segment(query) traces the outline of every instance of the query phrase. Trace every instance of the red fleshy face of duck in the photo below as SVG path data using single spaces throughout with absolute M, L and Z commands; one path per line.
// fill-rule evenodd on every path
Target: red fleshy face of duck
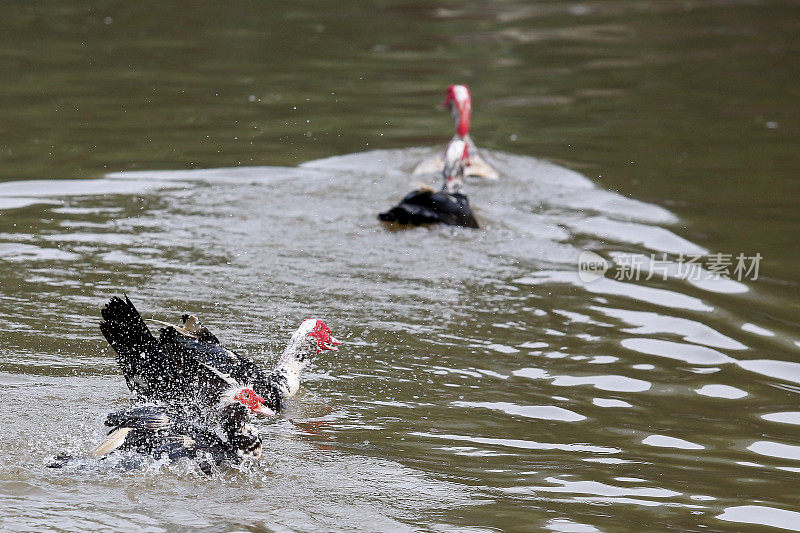
M 307 334 L 307 336 L 314 338 L 317 342 L 318 347 L 317 354 L 324 350 L 328 350 L 339 351 L 336 347 L 342 343 L 332 336 L 332 331 L 323 320 L 318 319 L 312 331 Z
M 255 393 L 252 389 L 246 388 L 242 388 L 239 392 L 234 395 L 234 400 L 249 408 L 252 413 L 260 414 L 262 415 L 271 416 L 275 414 L 272 410 L 263 405 L 264 399 Z
M 467 86 L 458 84 L 448 86 L 445 100 L 441 103 L 445 108 L 449 109 L 456 119 L 457 135 L 462 138 L 469 134 L 471 115 L 471 95 Z

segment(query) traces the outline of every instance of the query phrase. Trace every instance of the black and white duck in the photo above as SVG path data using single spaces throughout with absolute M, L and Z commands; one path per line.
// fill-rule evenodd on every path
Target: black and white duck
M 195 406 L 201 411 L 219 402 L 221 395 L 235 383 L 249 387 L 262 398 L 265 407 L 276 413 L 283 409 L 285 401 L 296 393 L 299 387 L 302 372 L 319 352 L 336 349 L 340 342 L 332 336 L 332 331 L 322 319 L 305 319 L 292 336 L 275 368 L 271 372 L 262 368 L 251 359 L 227 348 L 192 315 L 183 315 L 181 327 L 163 323 L 158 339 L 153 335 L 133 303 L 126 297 L 113 297 L 102 310 L 101 331 L 118 356 L 118 364 L 129 388 L 142 401 L 156 401 L 180 407 Z
M 468 151 L 466 143 L 462 140 L 456 139 L 450 142 L 445 152 L 442 187 L 438 192 L 429 187 L 423 187 L 413 191 L 405 196 L 398 205 L 378 216 L 381 221 L 418 225 L 430 223 L 441 223 L 449 225 L 479 228 L 478 223 L 472 212 L 467 196 L 463 192 L 463 178 L 465 165 L 468 161 Z
M 229 466 L 238 464 L 247 458 L 259 459 L 262 452 L 262 443 L 258 430 L 250 423 L 252 414 L 267 415 L 275 414 L 263 405 L 263 399 L 251 389 L 234 384 L 220 395 L 218 402 L 203 416 L 174 404 L 154 404 L 138 405 L 108 414 L 104 424 L 111 428 L 106 437 L 92 452 L 92 457 L 101 460 L 120 452 L 132 452 L 154 458 L 175 461 L 184 458 L 195 460 L 203 472 L 210 473 L 213 466 Z M 59 454 L 48 466 L 52 468 L 59 468 L 77 461 L 71 455 Z

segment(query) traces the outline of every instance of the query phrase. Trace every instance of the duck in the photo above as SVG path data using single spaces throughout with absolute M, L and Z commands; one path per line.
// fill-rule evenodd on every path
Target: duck
M 282 411 L 287 400 L 297 393 L 303 371 L 322 351 L 337 351 L 341 342 L 334 337 L 329 326 L 321 319 L 306 318 L 291 337 L 281 357 L 272 371 L 267 371 L 250 358 L 228 349 L 194 315 L 184 314 L 179 326 L 160 321 L 159 338 L 155 337 L 131 300 L 124 294 L 124 299 L 117 296 L 111 298 L 101 311 L 103 320 L 100 324 L 101 332 L 117 355 L 117 363 L 129 389 L 140 402 L 155 401 L 178 407 L 184 411 L 191 410 L 201 414 L 219 402 L 224 392 L 237 384 L 248 385 L 263 401 L 263 405 L 274 413 Z
M 467 145 L 469 158 L 464 170 L 464 176 L 495 180 L 499 179 L 500 174 L 480 156 L 477 146 L 469 135 L 472 109 L 472 102 L 471 93 L 468 87 L 462 84 L 452 84 L 447 87 L 446 96 L 441 105 L 450 112 L 454 119 L 456 131 L 452 140 L 463 140 Z M 440 154 L 421 162 L 414 170 L 414 175 L 428 174 L 438 171 L 443 162 Z
M 140 404 L 108 414 L 104 423 L 110 429 L 107 435 L 91 453 L 93 459 L 104 460 L 118 452 L 131 452 L 156 459 L 165 459 L 172 462 L 185 458 L 196 461 L 201 471 L 209 475 L 215 466 L 220 467 L 236 465 L 249 458 L 260 459 L 263 447 L 259 432 L 251 422 L 251 415 L 270 415 L 275 414 L 263 404 L 264 399 L 256 394 L 251 388 L 235 383 L 223 393 L 206 418 L 189 415 L 187 411 L 170 404 Z M 59 468 L 78 461 L 68 454 L 59 454 L 48 466 L 52 468 Z
M 468 148 L 466 142 L 457 138 L 450 142 L 444 154 L 443 185 L 439 192 L 426 185 L 406 195 L 397 206 L 378 215 L 379 221 L 418 225 L 430 223 L 442 223 L 448 225 L 479 228 L 479 224 L 473 214 L 467 196 L 462 192 L 464 168 L 468 160 Z

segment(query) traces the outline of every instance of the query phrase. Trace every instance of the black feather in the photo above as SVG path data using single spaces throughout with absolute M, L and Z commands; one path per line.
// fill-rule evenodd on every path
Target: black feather
M 434 192 L 428 189 L 418 189 L 405 196 L 397 206 L 377 216 L 381 221 L 418 225 L 430 223 L 437 223 L 474 228 L 480 228 L 471 210 L 467 196 L 461 193 Z
M 220 413 L 223 439 L 210 427 L 197 418 L 188 417 L 183 413 L 165 406 L 139 406 L 109 414 L 105 425 L 113 427 L 109 433 L 125 428 L 130 429 L 121 445 L 116 449 L 122 451 L 132 451 L 157 458 L 168 458 L 173 461 L 182 458 L 210 460 L 216 465 L 240 463 L 242 456 L 241 452 L 249 452 L 261 446 L 261 440 L 258 434 L 245 432 L 245 426 L 249 418 L 249 413 L 245 407 L 240 404 L 233 404 Z
M 231 383 L 221 378 L 219 374 L 227 376 L 238 384 L 251 386 L 255 392 L 265 399 L 264 404 L 277 413 L 285 407 L 281 391 L 276 381 L 281 375 L 264 371 L 253 360 L 225 348 L 213 334 L 204 326 L 197 337 L 183 334 L 173 327 L 165 327 L 159 330 L 159 339 L 154 337 L 137 310 L 126 296 L 124 301 L 117 297 L 112 298 L 102 311 L 104 320 L 100 325 L 101 331 L 118 355 L 118 362 L 129 388 L 143 400 L 160 402 L 204 410 L 215 404 L 224 390 L 231 387 Z
M 113 297 L 100 312 L 104 320 L 100 324 L 100 329 L 106 339 L 118 355 L 118 365 L 127 382 L 130 389 L 134 392 L 146 395 L 149 391 L 146 381 L 139 379 L 146 370 L 147 363 L 150 357 L 143 357 L 142 354 L 148 354 L 158 351 L 158 343 L 148 328 L 138 311 L 126 295 L 124 301 L 118 297 Z

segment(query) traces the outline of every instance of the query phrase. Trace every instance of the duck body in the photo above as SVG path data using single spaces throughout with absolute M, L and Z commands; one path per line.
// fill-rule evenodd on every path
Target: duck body
M 398 205 L 387 211 L 379 214 L 379 219 L 383 221 L 417 225 L 432 223 L 442 223 L 447 225 L 480 228 L 471 210 L 467 196 L 460 192 L 452 193 L 441 191 L 436 192 L 430 189 L 418 189 L 407 194 Z
M 196 461 L 203 473 L 210 474 L 213 466 L 229 466 L 238 464 L 248 457 L 259 459 L 262 451 L 262 442 L 257 430 L 249 423 L 249 412 L 245 406 L 238 404 L 228 406 L 219 414 L 220 418 L 215 423 L 189 416 L 183 411 L 159 404 L 137 406 L 110 413 L 105 420 L 105 425 L 111 428 L 106 437 L 91 454 L 94 458 L 104 459 L 115 453 L 131 452 L 156 459 L 165 459 L 173 462 L 184 458 Z M 74 458 L 61 454 L 49 466 L 53 468 L 59 468 L 70 463 Z
M 125 296 L 125 300 L 114 296 L 101 311 L 104 320 L 100 325 L 101 331 L 118 356 L 117 362 L 129 388 L 140 401 L 161 402 L 172 405 L 193 406 L 200 410 L 214 404 L 225 383 L 214 371 L 231 376 L 239 373 L 258 378 L 258 393 L 264 396 L 267 406 L 274 411 L 282 409 L 281 396 L 274 391 L 268 378 L 252 361 L 226 348 L 211 334 L 193 336 L 168 326 L 159 330 L 159 339 L 153 335 L 133 303 Z
M 236 464 L 247 457 L 259 458 L 262 450 L 261 437 L 250 421 L 252 415 L 272 416 L 283 407 L 285 399 L 295 394 L 299 386 L 301 372 L 316 354 L 324 350 L 336 350 L 340 342 L 331 335 L 331 329 L 321 320 L 306 318 L 292 336 L 275 369 L 268 373 L 257 366 L 255 362 L 228 349 L 192 315 L 183 315 L 182 326 L 164 325 L 158 339 L 153 335 L 133 303 L 126 297 L 112 297 L 102 310 L 101 332 L 118 355 L 117 362 L 131 391 L 136 394 L 137 405 L 108 415 L 104 424 L 112 429 L 91 455 L 101 459 L 113 453 L 127 451 L 140 455 L 173 461 L 183 458 L 194 459 L 205 473 L 210 473 L 212 465 Z M 57 468 L 78 461 L 66 454 L 59 454 L 49 466 Z M 124 464 L 137 467 L 123 457 Z
M 331 331 L 321 320 L 306 319 L 296 333 L 273 372 L 266 372 L 251 359 L 226 348 L 208 330 L 197 325 L 190 329 L 169 325 L 159 330 L 159 339 L 154 336 L 132 302 L 126 298 L 113 297 L 102 310 L 101 331 L 117 354 L 118 365 L 130 390 L 142 401 L 152 401 L 181 406 L 201 413 L 218 402 L 222 393 L 231 386 L 247 384 L 262 398 L 265 406 L 276 413 L 284 408 L 286 399 L 295 393 L 299 385 L 300 373 L 316 352 L 325 349 L 335 350 L 339 342 L 328 334 L 326 344 L 316 337 L 322 338 L 321 328 Z M 197 321 L 192 315 L 183 315 L 184 326 L 188 326 L 191 318 Z
M 440 171 L 444 182 L 438 192 L 427 186 L 413 191 L 405 196 L 398 205 L 389 210 L 378 215 L 381 221 L 417 225 L 429 223 L 437 223 L 474 228 L 480 228 L 472 212 L 469 201 L 462 189 L 464 168 L 468 160 L 468 148 L 464 140 L 456 139 L 448 144 L 443 157 L 443 167 Z
M 116 451 L 132 451 L 159 459 L 167 458 L 174 462 L 182 457 L 212 462 L 216 465 L 240 463 L 244 457 L 260 458 L 263 443 L 256 429 L 248 423 L 249 417 L 243 405 L 226 414 L 219 425 L 187 417 L 182 412 L 158 405 L 144 405 L 108 414 L 105 425 L 111 428 L 107 437 L 96 449 L 93 455 L 97 457 Z

